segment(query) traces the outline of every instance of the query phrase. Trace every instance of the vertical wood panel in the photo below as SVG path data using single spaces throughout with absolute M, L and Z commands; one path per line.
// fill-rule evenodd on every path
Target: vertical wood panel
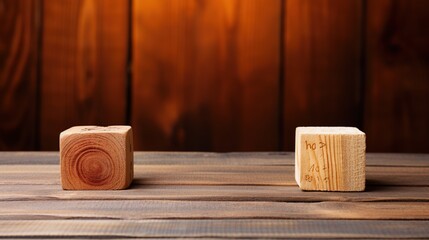
M 244 1 L 214 0 L 199 1 L 191 0 L 148 0 L 146 1 L 134 1 L 133 10 L 133 93 L 132 122 L 134 127 L 136 149 L 165 150 L 177 149 L 226 151 L 231 150 L 276 150 L 278 142 L 278 93 L 281 1 L 248 0 Z
M 73 125 L 86 124 L 98 124 L 102 125 L 115 124 L 124 124 L 126 119 L 126 80 L 129 6 L 127 1 L 115 0 L 105 0 L 101 1 L 91 0 L 65 0 L 63 1 L 44 1 L 43 8 L 43 36 L 42 57 L 43 65 L 42 69 L 41 104 L 41 148 L 50 150 L 58 148 L 58 136 L 61 131 Z
M 1 0 L 0 3 L 0 150 L 35 150 L 36 128 L 36 102 L 37 88 L 36 90 L 37 78 L 36 69 L 38 29 L 38 22 L 36 18 L 36 14 L 38 1 L 34 0 L 25 0 L 13 1 Z
M 285 28 L 284 69 L 285 80 L 284 85 L 284 150 L 293 150 L 294 144 L 295 128 L 299 126 L 312 125 L 344 125 L 355 126 L 359 125 L 360 97 L 361 26 L 362 16 L 362 0 L 320 0 L 316 1 L 308 0 L 286 0 Z
M 377 1 L 368 1 L 367 45 L 366 53 L 367 57 L 367 91 L 365 119 L 365 129 L 368 135 L 368 151 L 418 152 L 429 152 L 428 144 L 429 132 L 429 13 L 429 1 L 423 0 L 379 0 Z

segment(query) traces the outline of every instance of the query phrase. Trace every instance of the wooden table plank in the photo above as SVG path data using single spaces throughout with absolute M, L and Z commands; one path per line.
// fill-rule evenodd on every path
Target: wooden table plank
M 242 165 L 271 166 L 294 166 L 294 153 L 290 152 L 243 152 L 223 153 L 201 152 L 134 152 L 135 164 L 154 165 L 211 165 L 215 164 L 228 165 Z M 401 154 L 379 153 L 367 153 L 367 166 L 402 166 L 429 167 L 429 154 Z M 59 156 L 58 152 L 0 152 L 0 165 L 13 164 L 13 165 L 22 164 L 37 164 L 41 165 L 48 164 L 59 164 Z
M 148 237 L 155 238 L 178 237 L 227 238 L 365 238 L 429 238 L 429 167 L 429 155 L 399 154 L 367 154 L 367 188 L 365 192 L 304 192 L 297 187 L 294 178 L 294 153 L 173 153 L 135 152 L 135 180 L 130 189 L 119 191 L 63 191 L 60 185 L 58 153 L 0 153 L 0 237 L 21 238 L 31 237 L 46 238 L 111 238 Z
M 60 201 L 65 200 L 179 200 L 202 201 L 265 201 L 288 202 L 306 202 L 329 201 L 354 202 L 421 201 L 429 201 L 429 187 L 406 187 L 372 186 L 368 188 L 366 192 L 308 192 L 302 191 L 296 186 L 216 186 L 182 185 L 134 185 L 129 189 L 121 191 L 63 191 L 60 185 L 0 185 L 0 201 L 21 201 L 44 200 L 56 200 Z
M 287 219 L 376 219 L 391 220 L 395 219 L 402 220 L 429 220 L 429 202 L 318 202 L 296 203 L 287 202 L 221 201 L 176 201 L 154 200 L 66 200 L 62 201 L 47 200 L 43 201 L 0 201 L 0 220 L 72 219 L 118 219 L 131 220 L 154 219 L 238 219 L 254 218 Z
M 423 238 L 429 236 L 429 221 L 392 221 L 386 220 L 382 221 L 366 220 L 289 220 L 255 219 L 238 219 L 216 220 L 198 219 L 200 220 L 139 220 L 135 221 L 123 220 L 50 220 L 0 221 L 0 235 L 5 237 L 18 238 L 61 238 L 65 237 L 70 238 L 94 237 L 101 238 L 125 238 L 146 237 L 155 238 L 160 237 L 225 238 L 343 238 Z
M 263 166 L 245 165 L 241 166 L 235 165 L 142 165 L 138 164 L 134 166 L 134 184 L 155 185 L 153 184 L 170 185 L 251 185 L 292 186 L 296 186 L 293 166 Z M 400 186 L 429 186 L 429 167 L 400 167 L 378 166 L 368 166 L 366 172 L 367 185 Z M 0 169 L 0 184 L 60 184 L 59 165 L 3 165 Z

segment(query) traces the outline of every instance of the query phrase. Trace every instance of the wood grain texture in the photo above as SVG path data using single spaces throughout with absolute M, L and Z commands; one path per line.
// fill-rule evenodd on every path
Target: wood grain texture
M 83 124 L 136 124 L 138 149 L 157 150 L 209 150 L 213 151 L 242 150 L 293 150 L 293 129 L 299 125 L 344 125 L 361 126 L 368 135 L 368 151 L 428 152 L 425 139 L 429 136 L 429 111 L 425 104 L 429 94 L 428 49 L 427 45 L 429 28 L 426 0 L 382 0 L 369 2 L 354 0 L 284 0 L 265 1 L 261 0 L 171 0 L 122 1 L 118 0 L 67 0 L 63 1 L 31 0 L 4 1 L 0 2 L 0 150 L 15 150 L 58 149 L 57 134 L 72 125 Z
M 293 166 L 250 166 L 206 165 L 134 165 L 134 184 L 163 185 L 242 185 L 265 186 L 296 186 Z M 366 180 L 368 185 L 381 186 L 429 186 L 429 167 L 399 167 L 377 166 L 367 168 Z M 0 169 L 0 184 L 39 184 L 43 185 L 50 184 L 60 184 L 59 165 L 2 165 Z
M 36 141 L 37 115 L 36 111 L 37 95 L 37 65 L 38 43 L 40 24 L 37 13 L 40 9 L 39 0 L 19 0 L 17 1 L 0 1 L 0 150 L 35 150 L 36 146 Z
M 200 1 L 188 0 L 158 1 L 159 0 L 134 1 L 133 8 L 133 89 L 132 123 L 135 128 L 135 144 L 137 150 L 210 150 L 215 151 L 276 150 L 278 142 L 278 93 L 280 34 L 280 1 L 247 0 L 243 1 L 215 0 Z
M 46 200 L 42 201 L 31 201 L 31 205 L 26 201 L 0 201 L 0 220 L 38 220 L 73 219 L 77 218 L 84 219 L 116 219 L 131 220 L 154 219 L 235 219 L 257 218 L 294 219 L 348 219 L 413 220 L 429 220 L 429 202 L 326 202 L 295 203 L 289 202 L 252 202 L 214 201 L 176 201 L 154 200 L 124 200 L 120 201 L 112 200 L 84 200 L 69 200 L 59 201 Z
M 65 238 L 143 238 L 171 238 L 175 237 L 196 238 L 285 238 L 350 238 L 361 239 L 384 238 L 388 239 L 397 238 L 426 238 L 429 234 L 429 221 L 392 221 L 386 220 L 382 221 L 366 220 L 300 220 L 256 219 L 224 219 L 220 220 L 206 219 L 196 220 L 140 220 L 134 221 L 124 220 L 34 220 L 18 221 L 14 220 L 0 221 L 0 235 L 11 238 Z
M 284 142 L 283 149 L 289 151 L 294 148 L 294 136 L 295 128 L 299 126 L 357 126 L 359 117 L 359 106 L 361 100 L 360 91 L 361 32 L 362 10 L 362 0 L 322 0 L 318 1 L 306 0 L 287 0 L 285 6 L 285 13 L 284 62 L 283 66 L 284 76 L 283 103 Z
M 128 187 L 133 180 L 133 171 L 134 167 L 133 158 L 133 138 L 131 126 L 124 126 L 117 125 L 108 127 L 92 126 L 75 126 L 60 133 L 60 152 L 61 178 L 62 188 L 66 190 L 105 190 L 124 189 Z
M 356 128 L 350 127 L 297 127 L 296 134 L 295 179 L 302 190 L 329 191 L 364 191 L 366 175 L 365 172 L 366 161 L 365 152 L 365 134 Z
M 429 201 L 429 187 L 419 186 L 378 186 L 374 185 L 368 186 L 366 192 L 362 193 L 352 192 L 320 192 L 302 191 L 296 186 L 257 186 L 243 185 L 239 186 L 221 185 L 217 186 L 203 185 L 154 185 L 142 182 L 133 184 L 127 191 L 63 191 L 60 185 L 33 185 L 29 184 L 25 185 L 0 185 L 0 201 L 23 201 L 46 200 L 55 200 L 59 201 L 68 200 L 172 200 L 203 201 L 251 201 L 258 202 L 262 201 L 279 202 L 316 202 L 329 201 L 352 202 L 385 202 L 389 201 L 400 202 L 410 201 L 420 202 Z
M 294 153 L 290 152 L 236 152 L 224 153 L 202 152 L 134 152 L 134 161 L 136 164 L 151 165 L 209 165 L 215 162 L 224 165 L 244 165 L 267 166 L 294 166 Z M 405 154 L 373 153 L 366 153 L 367 162 L 367 166 L 372 166 L 407 167 L 429 167 L 429 154 Z M 3 152 L 0 155 L 0 165 L 5 165 L 9 164 L 16 165 L 36 164 L 40 165 L 51 164 L 59 164 L 59 152 Z
M 365 112 L 365 130 L 368 135 L 375 136 L 368 139 L 368 151 L 417 152 L 428 152 L 427 141 L 429 134 L 429 109 L 427 105 L 429 93 L 429 47 L 427 43 L 429 39 L 429 15 L 426 11 L 429 7 L 429 2 L 424 0 L 399 0 L 395 1 L 390 0 L 368 1 L 368 14 L 366 38 L 367 43 L 366 52 L 367 57 L 366 72 L 367 82 Z
M 422 163 L 429 161 L 428 155 L 413 155 L 369 154 L 373 165 L 367 166 L 367 187 L 365 192 L 312 192 L 302 191 L 296 186 L 291 154 L 277 153 L 224 153 L 148 153 L 140 152 L 135 154 L 140 163 L 135 166 L 136 180 L 129 189 L 120 191 L 61 191 L 58 163 L 48 164 L 58 158 L 58 153 L 33 153 L 32 157 L 27 153 L 8 153 L 0 155 L 0 163 L 4 160 L 11 162 L 16 158 L 17 165 L 4 164 L 0 165 L 0 237 L 5 238 L 114 238 L 168 238 L 172 237 L 229 238 L 371 238 L 429 238 L 429 231 L 429 168 Z M 40 164 L 30 164 L 36 160 L 42 160 Z M 397 166 L 388 166 L 389 159 Z M 283 156 L 284 163 L 280 162 Z
M 104 1 L 88 0 L 69 0 L 65 1 L 43 1 L 43 30 L 41 84 L 41 112 L 40 141 L 41 149 L 50 150 L 58 149 L 58 137 L 60 132 L 74 125 L 103 125 L 124 124 L 126 119 L 126 83 L 129 12 L 127 1 L 111 0 Z

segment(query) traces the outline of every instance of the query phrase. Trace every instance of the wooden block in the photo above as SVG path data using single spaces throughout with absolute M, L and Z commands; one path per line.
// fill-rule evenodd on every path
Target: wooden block
M 364 191 L 365 187 L 365 133 L 354 127 L 297 127 L 296 132 L 295 167 L 295 178 L 299 186 L 303 190 L 326 191 Z
M 66 130 L 60 134 L 60 151 L 61 173 L 61 180 L 63 189 L 76 190 L 102 190 L 125 189 L 130 185 L 133 179 L 133 143 L 132 130 L 130 126 L 110 126 L 106 127 L 92 126 L 77 126 Z

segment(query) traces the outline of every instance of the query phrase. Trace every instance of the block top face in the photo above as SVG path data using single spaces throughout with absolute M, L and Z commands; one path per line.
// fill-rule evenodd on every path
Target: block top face
M 332 135 L 365 135 L 365 133 L 354 127 L 297 127 L 296 130 L 297 134 L 314 134 L 323 135 L 327 134 Z
M 105 126 L 107 127 L 99 126 L 75 126 L 68 129 L 62 132 L 61 132 L 60 136 L 61 138 L 69 135 L 76 134 L 94 134 L 113 133 L 124 134 L 130 131 L 131 130 L 131 126 L 119 125 L 113 125 L 111 126 Z

